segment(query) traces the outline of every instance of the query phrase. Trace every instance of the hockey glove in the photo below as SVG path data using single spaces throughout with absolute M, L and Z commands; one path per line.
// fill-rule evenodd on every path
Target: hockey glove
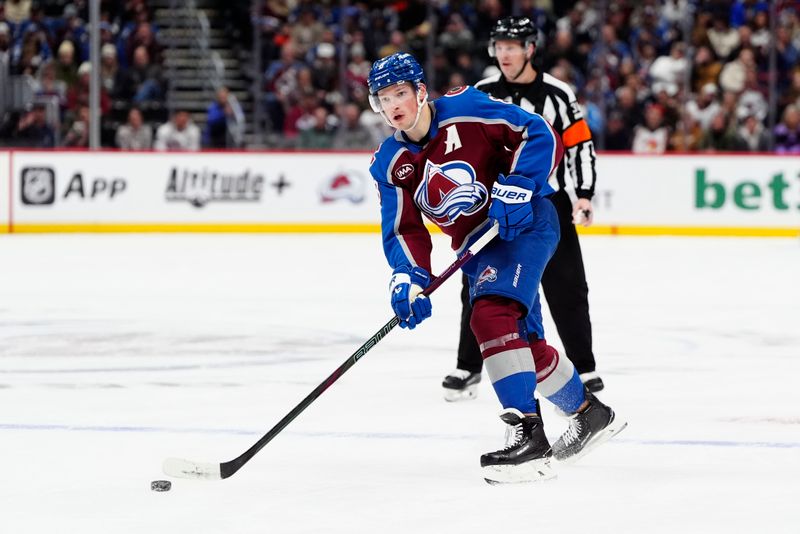
M 390 284 L 391 300 L 392 309 L 400 320 L 399 325 L 403 328 L 413 329 L 421 322 L 432 315 L 432 308 L 430 300 L 426 297 L 419 294 L 430 284 L 430 274 L 420 267 L 400 266 L 394 270 Z
M 500 173 L 492 189 L 492 199 L 487 217 L 499 223 L 499 237 L 506 241 L 512 240 L 524 230 L 533 224 L 533 214 L 531 201 L 534 193 L 528 188 L 529 179 L 519 175 L 513 175 L 505 176 Z

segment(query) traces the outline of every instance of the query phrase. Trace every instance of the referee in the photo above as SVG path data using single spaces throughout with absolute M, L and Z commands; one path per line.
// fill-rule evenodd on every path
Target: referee
M 596 176 L 595 167 L 596 155 L 590 132 L 570 87 L 552 76 L 537 70 L 532 63 L 536 48 L 537 29 L 528 17 L 508 17 L 498 20 L 490 35 L 488 53 L 496 60 L 501 72 L 478 82 L 475 87 L 499 99 L 516 104 L 527 111 L 538 113 L 550 122 L 563 141 L 566 155 L 549 181 L 557 192 L 551 197 L 558 213 L 561 231 L 560 242 L 543 275 L 542 285 L 550 310 L 566 352 L 587 388 L 595 393 L 605 386 L 596 371 L 588 302 L 588 289 L 580 246 L 575 224 L 591 225 L 593 217 L 592 200 Z M 463 307 L 457 369 L 444 378 L 445 400 L 454 401 L 474 398 L 483 363 L 478 345 L 469 326 L 471 311 L 467 281 L 465 276 L 461 296 Z M 574 205 L 566 190 L 567 165 L 572 179 L 577 200 Z

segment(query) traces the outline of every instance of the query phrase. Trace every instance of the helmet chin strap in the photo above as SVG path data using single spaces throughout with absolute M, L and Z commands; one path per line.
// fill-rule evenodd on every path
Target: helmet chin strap
M 417 125 L 420 118 L 422 109 L 426 105 L 427 101 L 427 90 L 421 102 L 418 98 L 417 101 L 418 107 L 414 123 L 412 125 L 408 130 L 413 130 Z

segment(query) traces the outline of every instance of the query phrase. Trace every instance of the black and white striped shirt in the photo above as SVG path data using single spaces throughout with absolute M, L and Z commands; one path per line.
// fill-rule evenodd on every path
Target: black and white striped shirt
M 501 73 L 484 79 L 475 84 L 476 88 L 498 99 L 516 104 L 527 111 L 542 115 L 562 138 L 567 155 L 550 178 L 550 184 L 556 189 L 565 189 L 567 185 L 565 173 L 568 166 L 577 197 L 591 199 L 594 194 L 596 175 L 595 164 L 596 154 L 588 126 L 576 101 L 576 97 L 569 85 L 548 74 L 538 71 L 535 80 L 528 84 L 516 84 L 508 82 Z

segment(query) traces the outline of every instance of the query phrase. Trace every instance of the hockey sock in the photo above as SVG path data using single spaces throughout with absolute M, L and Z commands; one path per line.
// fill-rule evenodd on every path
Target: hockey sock
M 540 394 L 547 398 L 560 409 L 568 414 L 575 413 L 584 401 L 585 397 L 584 387 L 575 368 L 568 358 L 561 357 L 557 350 L 547 344 L 545 340 L 535 338 L 535 336 L 531 336 L 530 347 L 534 359 L 537 372 L 537 385 Z
M 525 314 L 524 306 L 510 299 L 497 296 L 487 296 L 477 300 L 474 304 L 470 325 L 479 344 L 485 367 L 497 396 L 504 409 L 514 408 L 525 414 L 538 413 L 534 397 L 536 385 L 536 370 L 529 345 L 526 340 L 520 337 L 518 322 Z

